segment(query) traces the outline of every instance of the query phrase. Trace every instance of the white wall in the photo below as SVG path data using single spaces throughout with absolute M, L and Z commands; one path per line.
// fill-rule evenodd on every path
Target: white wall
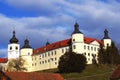
M 20 50 L 19 52 L 20 48 L 20 45 L 15 43 L 11 43 L 13 44 L 8 44 L 8 59 L 17 58 L 19 58 L 20 54 Z

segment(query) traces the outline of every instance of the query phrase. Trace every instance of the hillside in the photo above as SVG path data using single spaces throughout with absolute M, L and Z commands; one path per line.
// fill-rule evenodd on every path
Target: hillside
M 109 78 L 112 72 L 115 68 L 115 66 L 101 65 L 97 66 L 93 65 L 87 65 L 86 69 L 81 73 L 60 73 L 64 78 L 66 80 L 97 80 L 95 79 L 100 80 L 109 80 Z M 39 71 L 42 72 L 53 73 L 57 72 L 57 69 L 53 69 L 51 70 Z

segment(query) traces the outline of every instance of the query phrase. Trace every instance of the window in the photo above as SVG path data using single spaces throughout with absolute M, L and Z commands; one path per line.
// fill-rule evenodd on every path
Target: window
M 86 55 L 86 53 L 83 54 Z
M 84 49 L 86 49 L 86 45 L 84 45 Z
M 44 64 L 44 61 L 41 62 Z
M 29 51 L 28 54 L 29 55 L 30 55 Z
M 12 47 L 10 47 L 10 50 L 12 50 Z
M 50 56 L 50 53 L 48 51 L 48 56 Z
M 46 63 L 47 63 L 46 59 L 45 62 Z
M 74 44 L 73 48 L 76 49 L 76 46 Z
M 94 51 L 96 51 L 96 47 L 94 47 Z
M 54 63 L 57 65 L 57 62 Z
M 90 53 L 88 53 L 88 56 L 90 56 Z
M 42 58 L 44 58 L 44 54 L 43 53 Z
M 68 49 L 66 47 L 66 52 L 68 52 Z
M 56 56 L 56 52 L 55 50 L 55 54 Z
M 57 60 L 57 58 L 54 59 Z
M 89 47 L 88 45 L 88 49 L 89 51 Z
M 55 59 L 51 58 L 52 61 Z
M 52 57 L 53 55 L 53 50 L 51 53 Z
M 16 50 L 18 50 L 18 47 L 16 45 Z
M 45 56 L 46 58 L 46 54 L 45 52 Z
M 93 47 L 91 47 L 91 50 L 93 50 Z
M 75 41 L 75 39 L 72 40 Z
M 64 53 L 64 49 L 62 49 L 62 53 Z

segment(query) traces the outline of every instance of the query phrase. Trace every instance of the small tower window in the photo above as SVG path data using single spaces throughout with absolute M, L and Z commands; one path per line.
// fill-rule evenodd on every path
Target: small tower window
M 75 39 L 72 40 L 75 41 Z
M 16 50 L 18 50 L 18 47 L 16 45 Z
M 10 50 L 12 50 L 12 47 L 10 47 Z
M 30 53 L 27 54 L 30 55 Z

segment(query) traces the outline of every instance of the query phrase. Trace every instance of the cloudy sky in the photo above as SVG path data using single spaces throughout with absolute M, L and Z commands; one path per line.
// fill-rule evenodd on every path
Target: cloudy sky
M 120 39 L 119 35 L 120 29 L 120 0 L 0 0 L 0 57 L 6 57 L 7 55 L 7 48 L 9 41 L 12 36 L 12 33 L 15 28 L 16 33 L 16 37 L 19 39 L 19 43 L 23 46 L 24 40 L 26 39 L 26 35 L 29 40 L 30 40 L 30 44 L 33 48 L 37 48 L 45 45 L 46 41 L 48 41 L 51 43 L 61 40 L 66 39 L 71 37 L 71 33 L 73 32 L 73 28 L 74 24 L 77 20 L 80 26 L 80 30 L 87 36 L 95 38 L 102 39 L 103 37 L 103 30 L 107 28 L 109 32 L 110 37 L 117 43 L 119 43 Z

